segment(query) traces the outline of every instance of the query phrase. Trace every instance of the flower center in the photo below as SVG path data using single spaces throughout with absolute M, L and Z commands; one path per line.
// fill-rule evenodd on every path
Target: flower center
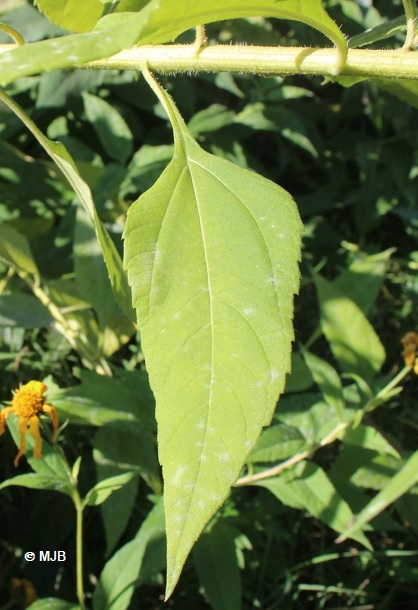
M 45 400 L 44 395 L 43 395 L 46 389 L 46 385 L 39 382 L 34 382 L 32 386 L 28 384 L 15 392 L 12 402 L 12 406 L 15 414 L 25 419 L 29 419 L 39 413 L 43 408 Z

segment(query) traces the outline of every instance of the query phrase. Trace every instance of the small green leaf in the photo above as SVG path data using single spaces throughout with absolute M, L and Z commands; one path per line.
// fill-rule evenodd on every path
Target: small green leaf
M 319 275 L 315 275 L 314 280 L 317 287 L 321 318 L 321 327 L 330 345 L 332 351 L 344 372 L 357 374 L 367 379 L 373 377 L 380 369 L 385 359 L 385 352 L 383 346 L 370 323 L 356 304 L 337 288 Z
M 123 163 L 132 155 L 132 142 L 133 136 L 128 126 L 123 118 L 115 108 L 106 101 L 96 96 L 83 91 L 82 95 L 87 118 L 92 125 L 103 147 L 110 157 Z
M 248 462 L 273 462 L 286 459 L 296 454 L 307 444 L 305 439 L 298 429 L 282 424 L 269 427 L 262 432 L 254 448 L 251 452 L 248 458 Z
M 353 520 L 353 514 L 349 506 L 340 496 L 325 472 L 318 466 L 311 462 L 302 462 L 297 468 L 298 476 L 286 484 L 291 494 L 295 494 L 301 505 L 312 515 L 339 533 L 345 531 L 348 525 Z M 260 481 L 255 484 L 265 487 L 282 500 L 283 496 L 279 487 L 283 487 L 279 477 Z M 362 532 L 357 532 L 352 538 L 364 545 L 368 550 L 372 548 L 369 542 Z
M 102 572 L 93 596 L 93 610 L 125 610 L 129 606 L 134 589 L 138 581 L 144 555 L 148 544 L 152 541 L 164 536 L 164 514 L 162 498 L 152 509 L 141 526 L 135 538 L 120 549 L 106 564 Z
M 0 224 L 0 260 L 2 260 L 8 265 L 20 271 L 24 271 L 34 275 L 39 275 L 39 273 L 31 253 L 29 244 L 25 236 L 6 224 Z
M 20 486 L 35 489 L 46 489 L 60 491 L 68 494 L 67 483 L 63 483 L 63 479 L 52 476 L 34 473 L 30 473 L 17 476 L 7 480 L 0 484 L 0 489 L 3 489 L 9 486 Z
M 389 258 L 394 253 L 395 249 L 391 248 L 387 250 L 373 255 L 367 255 L 361 254 L 351 263 L 349 267 L 334 280 L 333 285 L 356 303 L 356 304 L 366 316 L 374 305 L 383 283 L 388 265 Z M 367 290 L 364 290 L 364 284 L 367 284 Z
M 406 31 L 406 23 L 405 16 L 401 16 L 378 25 L 350 38 L 348 42 L 349 48 L 357 48 L 375 43 L 376 42 L 395 36 Z
M 392 444 L 390 444 L 374 427 L 367 425 L 361 424 L 354 429 L 351 428 L 347 430 L 344 436 L 344 443 L 355 445 L 381 453 L 385 453 L 393 456 L 396 458 L 400 458 L 399 453 Z
M 104 502 L 114 491 L 118 490 L 131 480 L 136 474 L 132 472 L 129 472 L 120 474 L 101 481 L 94 486 L 86 495 L 83 502 L 83 505 L 95 506 Z
M 340 377 L 333 367 L 326 361 L 311 353 L 301 345 L 301 351 L 310 370 L 314 380 L 318 385 L 327 403 L 334 408 L 338 417 L 339 421 L 343 421 L 344 406 L 345 406 Z
M 51 323 L 52 318 L 47 308 L 34 297 L 29 294 L 17 294 L 4 295 L 0 296 L 0 327 L 8 327 L 15 326 L 30 329 L 46 327 Z
M 83 457 L 79 456 L 74 463 L 72 469 L 72 476 L 75 481 L 79 480 L 78 479 L 80 469 L 82 458 Z
M 47 597 L 34 601 L 31 605 L 31 610 L 82 610 L 80 606 L 60 599 Z
M 308 152 L 314 157 L 318 157 L 318 153 L 310 139 L 303 117 L 298 116 L 285 108 L 279 107 L 275 107 L 271 108 L 260 102 L 246 105 L 242 111 L 235 117 L 234 122 L 243 124 L 257 130 L 274 131 L 279 132 L 282 136 Z
M 153 187 L 130 207 L 125 230 L 125 264 L 132 289 L 150 381 L 157 403 L 159 457 L 163 466 L 168 545 L 167 595 L 172 592 L 186 558 L 200 532 L 226 497 L 263 426 L 269 423 L 289 369 L 292 328 L 293 293 L 297 291 L 301 223 L 293 200 L 283 189 L 256 174 L 204 152 L 192 138 L 172 101 L 146 72 L 146 77 L 170 116 L 175 136 L 175 154 L 173 160 Z
M 405 493 L 418 482 L 418 450 L 408 460 L 398 473 L 397 472 L 385 486 L 361 512 L 356 517 L 354 522 L 351 526 L 344 529 L 343 534 L 339 537 L 338 542 L 342 541 L 349 537 L 351 537 L 386 508 Z
M 220 104 L 213 104 L 205 109 L 196 113 L 192 118 L 188 124 L 188 128 L 195 138 L 196 137 L 201 134 L 215 131 L 233 123 L 235 115 L 233 111 Z
M 27 431 L 26 438 L 26 448 L 25 455 L 28 462 L 35 472 L 18 476 L 7 480 L 2 483 L 2 487 L 13 485 L 19 485 L 39 489 L 51 489 L 72 496 L 73 494 L 73 483 L 70 471 L 61 455 L 54 446 L 43 440 L 42 447 L 42 458 L 38 459 L 33 457 L 34 439 Z M 18 418 L 11 415 L 7 419 L 7 426 L 18 448 L 20 445 L 20 434 L 18 428 Z M 60 417 L 59 411 L 57 416 Z
M 236 531 L 221 519 L 216 522 L 211 528 L 200 537 L 193 550 L 193 557 L 200 583 L 203 588 L 212 608 L 216 610 L 241 610 L 241 581 L 240 570 L 237 563 L 235 540 Z

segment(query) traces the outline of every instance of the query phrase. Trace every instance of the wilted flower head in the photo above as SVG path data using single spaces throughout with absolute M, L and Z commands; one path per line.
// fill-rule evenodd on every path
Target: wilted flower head
M 15 392 L 10 406 L 0 411 L 0 435 L 4 433 L 6 420 L 10 413 L 14 413 L 19 419 L 20 444 L 18 453 L 14 461 L 16 467 L 20 458 L 24 453 L 26 446 L 26 437 L 27 427 L 29 423 L 29 431 L 35 440 L 34 453 L 34 458 L 41 458 L 41 450 L 42 444 L 39 427 L 39 420 L 38 415 L 41 413 L 47 413 L 51 417 L 53 424 L 53 441 L 58 427 L 58 419 L 55 409 L 51 406 L 46 404 L 46 398 L 45 394 L 47 390 L 47 385 L 39 381 L 30 381 Z
M 16 598 L 23 597 L 23 607 L 27 608 L 35 601 L 39 599 L 37 593 L 33 584 L 30 580 L 23 578 L 12 578 L 11 583 L 11 594 L 12 598 Z
M 402 354 L 406 366 L 413 367 L 415 373 L 418 374 L 418 360 L 417 356 L 418 342 L 418 333 L 412 331 L 407 333 L 402 337 L 401 342 L 404 348 Z

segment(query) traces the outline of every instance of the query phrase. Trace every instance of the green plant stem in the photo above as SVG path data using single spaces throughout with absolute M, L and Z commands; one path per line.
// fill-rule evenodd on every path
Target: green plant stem
M 403 378 L 412 370 L 412 367 L 406 365 L 389 383 L 376 394 L 376 399 L 383 397 L 391 390 L 398 385 Z
M 0 21 L 0 30 L 5 32 L 13 38 L 15 42 L 18 46 L 21 46 L 25 44 L 25 42 L 23 38 L 19 32 L 9 25 L 5 23 Z
M 334 48 L 263 47 L 238 45 L 218 45 L 203 47 L 196 55 L 194 45 L 146 45 L 126 50 L 110 58 L 91 62 L 84 67 L 99 69 L 139 70 L 145 62 L 151 71 L 163 73 L 190 72 L 235 72 L 271 75 L 302 74 L 318 74 L 332 76 L 354 76 L 368 78 L 397 78 L 418 79 L 418 65 L 417 56 L 413 53 L 407 53 L 403 50 L 376 50 L 350 49 L 344 67 L 338 72 L 339 56 Z
M 83 505 L 81 499 L 77 490 L 74 490 L 73 494 L 73 498 L 76 510 L 76 579 L 77 595 L 80 607 L 84 610 L 85 606 L 84 599 L 83 572 Z
M 195 45 L 145 45 L 123 51 L 111 57 L 87 63 L 78 67 L 82 68 L 116 70 L 139 70 L 145 62 L 151 71 L 174 74 L 180 72 L 194 73 L 205 72 L 226 72 L 271 75 L 308 74 L 330 76 L 350 76 L 368 78 L 408 79 L 418 79 L 418 64 L 416 52 L 407 53 L 405 49 L 389 50 L 349 49 L 345 65 L 340 70 L 338 62 L 340 58 L 335 48 L 283 47 L 274 47 L 242 45 L 215 45 L 203 47 L 196 55 Z M 1 44 L 0 54 L 16 47 L 11 44 Z

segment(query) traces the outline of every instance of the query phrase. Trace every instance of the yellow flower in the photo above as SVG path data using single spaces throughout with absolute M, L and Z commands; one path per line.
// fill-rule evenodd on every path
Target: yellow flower
M 5 429 L 5 423 L 8 416 L 12 411 L 19 419 L 20 442 L 19 451 L 14 461 L 14 465 L 17 466 L 20 458 L 24 453 L 26 446 L 26 438 L 27 426 L 29 422 L 29 431 L 35 441 L 34 452 L 34 458 L 41 458 L 41 448 L 42 444 L 39 427 L 39 421 L 38 417 L 39 413 L 46 413 L 50 415 L 53 425 L 53 440 L 55 440 L 58 424 L 58 418 L 55 410 L 52 406 L 45 404 L 47 387 L 45 384 L 39 381 L 30 381 L 15 392 L 14 394 L 11 405 L 0 412 L 0 435 L 4 433 Z
M 413 367 L 414 372 L 418 375 L 418 361 L 417 357 L 418 341 L 418 333 L 412 331 L 407 333 L 402 337 L 401 342 L 404 348 L 402 354 L 406 366 Z

